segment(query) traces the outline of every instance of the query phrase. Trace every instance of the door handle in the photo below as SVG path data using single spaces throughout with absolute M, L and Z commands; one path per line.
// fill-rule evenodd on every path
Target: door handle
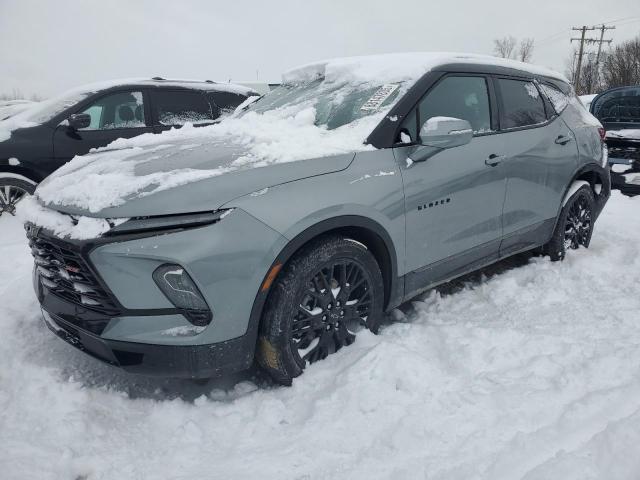
M 571 137 L 563 135 L 559 135 L 555 140 L 555 143 L 561 145 L 565 145 L 571 141 L 572 139 Z
M 506 156 L 502 155 L 492 154 L 485 160 L 485 164 L 489 166 L 494 167 L 501 163 L 502 161 L 506 159 Z

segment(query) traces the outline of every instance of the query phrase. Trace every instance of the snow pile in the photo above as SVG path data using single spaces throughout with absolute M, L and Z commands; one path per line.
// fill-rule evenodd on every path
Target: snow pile
M 0 457 L 3 480 L 26 479 L 202 478 L 371 479 L 496 480 L 501 479 L 636 480 L 640 471 L 640 269 L 640 199 L 628 199 L 615 192 L 597 224 L 590 249 L 570 252 L 565 262 L 553 264 L 546 258 L 516 259 L 410 302 L 394 313 L 397 322 L 383 328 L 379 336 L 361 333 L 354 344 L 307 369 L 291 388 L 259 387 L 247 376 L 200 386 L 188 382 L 135 377 L 105 366 L 56 338 L 44 325 L 30 284 L 32 262 L 20 223 L 12 217 L 0 217 L 1 241 L 0 278 L 12 279 L 0 284 Z
M 28 196 L 18 204 L 17 215 L 20 220 L 24 223 L 29 222 L 49 230 L 58 237 L 76 239 L 82 240 L 96 238 L 100 236 L 115 226 L 125 222 L 128 218 L 109 219 L 109 220 L 84 216 L 75 217 L 75 221 L 71 216 L 62 214 L 52 209 L 44 208 L 33 196 Z
M 234 171 L 274 164 L 370 149 L 363 141 L 380 120 L 384 113 L 374 114 L 347 125 L 331 130 L 314 125 L 315 109 L 307 104 L 294 107 L 279 109 L 262 113 L 249 112 L 240 117 L 230 118 L 218 124 L 197 128 L 189 125 L 159 134 L 147 134 L 130 139 L 120 139 L 90 155 L 76 157 L 45 180 L 37 189 L 37 196 L 45 203 L 79 207 L 95 213 L 105 208 L 120 205 L 133 196 L 145 196 L 160 191 Z M 180 156 L 176 158 L 170 169 L 162 170 L 153 168 L 154 155 L 141 155 L 175 147 L 180 148 L 193 144 L 206 145 L 231 144 L 242 148 L 246 153 L 222 166 L 207 169 L 205 161 L 201 169 L 180 167 Z

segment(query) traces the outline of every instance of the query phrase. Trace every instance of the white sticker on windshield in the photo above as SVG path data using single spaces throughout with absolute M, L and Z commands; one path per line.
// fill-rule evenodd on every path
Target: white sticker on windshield
M 379 88 L 369 100 L 367 100 L 360 110 L 364 111 L 377 110 L 388 97 L 398 88 L 398 84 L 385 84 Z

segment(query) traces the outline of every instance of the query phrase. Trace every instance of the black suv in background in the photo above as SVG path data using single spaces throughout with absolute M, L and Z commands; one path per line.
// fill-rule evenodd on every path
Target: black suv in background
M 606 143 L 608 148 L 609 162 L 612 166 L 611 179 L 613 188 L 617 188 L 623 193 L 633 195 L 640 195 L 640 86 L 630 86 L 610 89 L 600 94 L 593 99 L 590 106 L 590 111 L 602 123 L 606 130 Z
M 119 138 L 130 138 L 146 133 L 156 133 L 188 123 L 203 125 L 214 123 L 223 113 L 233 110 L 250 96 L 259 95 L 254 90 L 236 85 L 206 81 L 178 81 L 155 77 L 147 80 L 124 80 L 84 86 L 42 102 L 0 122 L 0 216 L 4 212 L 13 213 L 17 202 L 27 193 L 32 193 L 37 183 L 75 156 L 88 153 L 90 149 L 102 147 Z

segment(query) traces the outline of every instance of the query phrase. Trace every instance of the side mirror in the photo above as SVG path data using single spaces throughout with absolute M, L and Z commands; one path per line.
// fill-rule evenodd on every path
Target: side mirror
M 89 127 L 91 123 L 91 117 L 89 114 L 82 113 L 70 115 L 67 119 L 68 124 L 71 129 L 77 130 Z
M 452 148 L 466 144 L 470 142 L 473 136 L 473 131 L 469 121 L 448 117 L 432 117 L 423 124 L 420 130 L 419 146 L 408 156 L 412 162 L 422 162 L 433 156 L 444 149 Z
M 420 139 L 419 143 L 424 146 L 446 149 L 464 145 L 470 142 L 473 136 L 473 131 L 470 123 L 466 120 L 448 117 L 432 117 L 423 124 L 420 130 Z

